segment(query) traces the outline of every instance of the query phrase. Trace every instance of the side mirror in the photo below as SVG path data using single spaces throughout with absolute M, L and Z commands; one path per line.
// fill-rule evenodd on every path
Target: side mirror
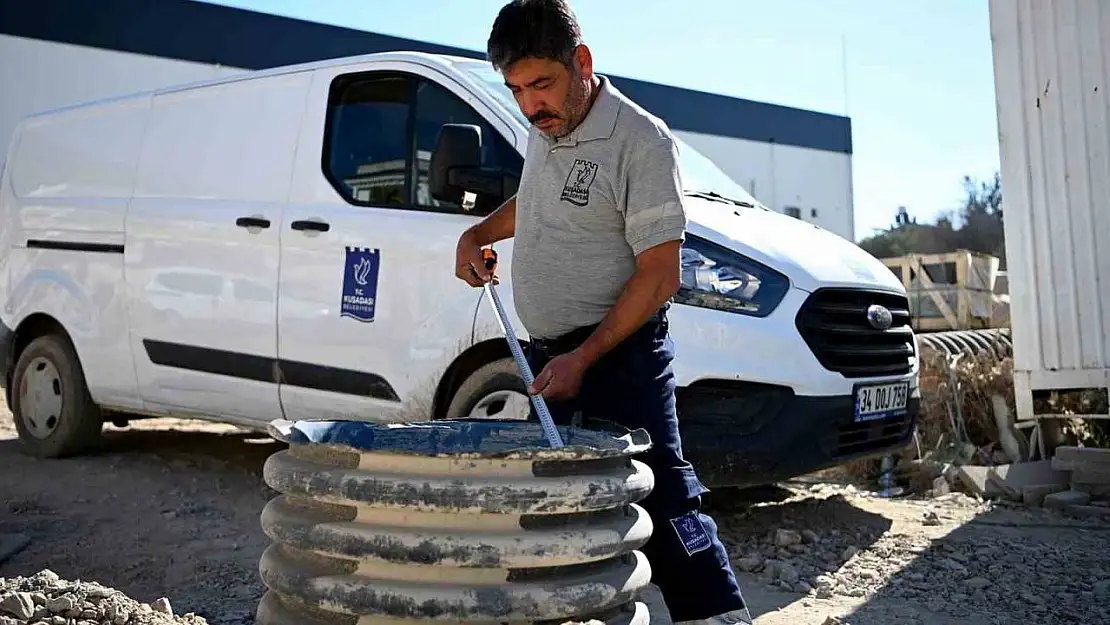
M 475 193 L 483 204 L 491 200 L 498 205 L 503 199 L 504 195 L 502 171 L 498 168 L 482 168 L 481 161 L 482 134 L 480 126 L 468 124 L 445 124 L 441 127 L 429 165 L 429 190 L 432 197 L 439 201 L 462 204 L 465 192 Z

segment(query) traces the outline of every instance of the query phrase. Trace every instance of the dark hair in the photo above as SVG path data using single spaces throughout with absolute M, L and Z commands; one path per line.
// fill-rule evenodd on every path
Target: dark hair
M 566 0 L 512 0 L 500 10 L 494 22 L 487 44 L 487 58 L 499 72 L 523 58 L 534 58 L 555 60 L 571 68 L 576 47 L 582 43 L 582 37 L 577 19 Z

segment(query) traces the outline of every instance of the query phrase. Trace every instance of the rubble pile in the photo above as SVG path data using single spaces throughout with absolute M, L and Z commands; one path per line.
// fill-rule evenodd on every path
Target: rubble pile
M 207 625 L 205 619 L 190 613 L 176 617 L 168 600 L 162 597 L 152 604 L 136 601 L 120 591 L 92 582 L 63 580 L 53 571 L 45 569 L 30 577 L 0 578 L 0 625 Z

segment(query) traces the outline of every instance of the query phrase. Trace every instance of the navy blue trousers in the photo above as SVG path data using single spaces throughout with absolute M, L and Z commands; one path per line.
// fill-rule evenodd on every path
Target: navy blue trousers
M 577 397 L 564 401 L 547 401 L 553 420 L 559 425 L 570 425 L 575 414 L 581 412 L 582 427 L 607 421 L 631 430 L 642 428 L 651 436 L 652 447 L 639 458 L 654 471 L 655 487 L 641 503 L 652 519 L 654 528 L 652 537 L 642 549 L 652 567 L 652 582 L 660 588 L 674 622 L 706 618 L 745 607 L 742 593 L 728 559 L 727 550 L 718 538 L 715 520 L 701 512 L 701 496 L 709 491 L 699 480 L 692 465 L 683 458 L 675 401 L 676 381 L 671 367 L 675 349 L 669 331 L 665 308 L 596 363 L 586 373 Z M 555 340 L 530 343 L 526 353 L 532 371 L 537 375 L 551 358 L 571 350 L 583 342 L 593 328 L 585 328 Z M 533 407 L 530 419 L 539 420 Z

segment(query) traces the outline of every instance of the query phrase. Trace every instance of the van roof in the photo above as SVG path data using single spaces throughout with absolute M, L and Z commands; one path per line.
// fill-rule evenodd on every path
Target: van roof
M 474 59 L 458 56 L 411 51 L 391 51 L 320 60 L 258 70 L 247 70 L 232 74 L 195 81 L 136 91 L 37 111 L 25 117 L 29 119 L 55 114 L 66 111 L 82 109 L 157 95 L 263 78 L 319 69 L 323 68 L 357 64 L 372 61 L 415 61 L 425 65 L 450 69 L 452 64 L 462 62 L 474 63 Z

